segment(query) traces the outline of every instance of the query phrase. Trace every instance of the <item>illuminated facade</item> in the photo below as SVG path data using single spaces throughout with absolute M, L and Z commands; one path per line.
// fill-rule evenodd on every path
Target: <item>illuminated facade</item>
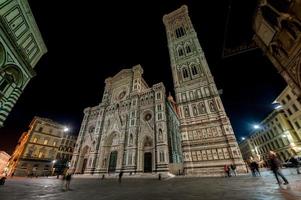
M 5 120 L 28 83 L 35 74 L 33 69 L 42 56 L 47 50 L 33 16 L 28 3 L 27 0 L 1 0 L 0 3 L 0 74 L 0 127 L 2 126 Z
M 301 98 L 301 4 L 300 0 L 261 0 L 255 14 L 253 24 L 253 28 L 255 32 L 254 39 L 256 43 L 263 51 L 280 73 L 287 83 L 298 97 Z
M 3 175 L 5 175 L 6 167 L 10 158 L 10 155 L 3 151 L 0 151 L 0 176 Z
M 251 155 L 253 158 L 258 157 L 263 163 L 267 163 L 268 159 L 268 154 L 270 150 L 276 152 L 281 160 L 284 161 L 290 158 L 290 157 L 299 154 L 295 150 L 295 144 L 297 144 L 298 139 L 295 131 L 288 120 L 283 110 L 275 110 L 270 114 L 259 124 L 259 128 L 255 131 L 251 133 L 249 137 L 240 145 L 241 149 L 243 155 L 246 155 L 245 159 L 248 160 Z M 245 149 L 245 142 L 248 142 L 249 147 Z
M 225 111 L 203 51 L 198 40 L 197 35 L 189 16 L 187 5 L 182 7 L 164 16 L 163 20 L 166 30 L 171 66 L 177 103 L 179 108 L 180 127 L 185 174 L 194 174 L 204 176 L 220 176 L 224 175 L 224 165 L 236 164 L 238 172 L 245 172 L 245 166 L 231 125 Z
M 77 174 L 99 174 L 122 172 L 129 173 L 164 172 L 181 170 L 181 153 L 175 145 L 180 145 L 179 140 L 178 124 L 176 112 L 171 102 L 167 100 L 165 93 L 165 88 L 163 84 L 159 83 L 149 87 L 142 76 L 143 70 L 139 64 L 130 69 L 123 69 L 113 77 L 107 78 L 102 101 L 98 106 L 84 109 L 84 116 L 71 163 L 71 171 Z M 168 166 L 173 163 L 172 169 Z
M 300 102 L 298 97 L 294 92 L 288 85 L 276 99 L 275 102 L 282 106 L 280 107 L 284 112 L 287 119 L 294 130 L 294 134 L 292 135 L 293 139 L 292 144 L 291 143 L 294 152 L 299 155 L 301 155 L 301 102 Z
M 70 161 L 70 155 L 73 150 L 76 139 L 75 137 L 71 136 L 64 132 L 65 128 L 64 126 L 49 119 L 37 117 L 35 117 L 32 121 L 27 132 L 23 133 L 20 139 L 10 160 L 9 165 L 9 174 L 13 173 L 18 176 L 22 176 L 35 175 L 40 176 L 49 175 L 54 172 L 56 167 L 62 168 L 58 163 L 66 163 Z M 59 169 L 62 171 L 64 169 Z

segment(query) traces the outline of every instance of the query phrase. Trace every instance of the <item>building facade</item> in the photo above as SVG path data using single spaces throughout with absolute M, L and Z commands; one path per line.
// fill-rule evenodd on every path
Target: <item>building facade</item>
M 176 148 L 169 148 L 169 143 L 178 142 L 177 129 L 171 130 L 169 129 L 177 126 L 176 114 L 168 104 L 165 94 L 165 88 L 163 84 L 159 83 L 149 87 L 142 77 L 143 71 L 142 66 L 138 65 L 130 69 L 124 69 L 114 76 L 106 79 L 104 92 L 102 102 L 97 106 L 84 109 L 84 117 L 72 159 L 71 166 L 72 172 L 79 174 L 96 174 L 113 173 L 122 171 L 126 173 L 161 172 L 169 171 L 169 162 L 180 162 L 181 156 Z M 174 119 L 167 124 L 167 117 Z
M 68 134 L 64 131 L 66 127 L 58 123 L 46 118 L 35 117 L 29 126 L 29 130 L 22 134 L 11 158 L 8 166 L 9 170 L 9 174 L 13 174 L 19 176 L 41 176 L 50 175 L 57 171 L 55 168 L 55 163 L 59 163 L 63 160 L 61 159 L 70 161 L 70 154 L 73 150 L 76 139 L 73 137 L 68 136 Z M 71 142 L 63 143 L 64 140 L 65 142 L 67 137 Z M 69 138 L 73 138 L 72 140 Z
M 47 50 L 27 1 L 28 0 L 2 0 L 0 3 L 0 74 L 0 127 L 2 126 L 5 120 L 28 83 L 35 74 L 33 69 L 42 56 Z
M 271 113 L 259 124 L 259 128 L 255 131 L 251 133 L 245 142 L 248 142 L 249 148 L 242 148 L 246 145 L 240 145 L 241 149 L 243 155 L 247 155 L 245 158 L 247 162 L 251 155 L 254 159 L 257 157 L 262 164 L 268 164 L 268 155 L 269 151 L 273 151 L 277 153 L 278 157 L 284 162 L 291 157 L 301 153 L 296 151 L 296 144 L 298 144 L 298 140 L 297 135 L 291 124 L 288 120 L 284 111 L 280 109 L 281 110 L 275 110 Z
M 280 107 L 284 112 L 285 116 L 293 129 L 295 134 L 291 135 L 293 136 L 293 142 L 291 145 L 293 146 L 294 152 L 295 152 L 299 155 L 301 155 L 301 103 L 299 98 L 293 90 L 288 86 L 287 86 L 280 95 L 276 98 L 275 102 L 281 105 Z
M 248 161 L 251 157 L 253 158 L 258 157 L 256 153 L 255 152 L 254 146 L 252 142 L 249 138 L 247 138 L 243 140 L 239 143 L 239 148 L 240 148 L 243 159 L 245 162 L 249 162 Z
M 10 155 L 8 154 L 4 151 L 0 151 L 0 176 L 3 175 L 7 174 L 6 173 L 7 167 L 6 169 L 9 159 L 10 159 Z
M 297 95 L 301 99 L 301 11 L 301 0 L 261 0 L 255 14 L 253 24 L 253 28 L 255 32 L 254 39 L 256 43 L 263 51 L 280 73 L 287 83 Z
M 180 126 L 185 174 L 199 174 L 204 176 L 223 175 L 224 171 L 223 165 L 228 164 L 235 164 L 239 172 L 245 172 L 245 166 L 231 125 L 225 111 L 203 51 L 198 40 L 196 31 L 194 29 L 189 16 L 187 6 L 183 6 L 162 18 L 165 25 L 171 65 L 177 104 L 179 108 Z

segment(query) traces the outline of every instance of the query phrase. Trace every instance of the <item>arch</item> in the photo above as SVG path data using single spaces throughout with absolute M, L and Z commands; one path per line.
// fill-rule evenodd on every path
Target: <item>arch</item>
M 188 54 L 192 52 L 191 47 L 191 46 L 190 42 L 186 42 L 184 46 L 186 53 Z
M 193 76 L 194 76 L 198 74 L 198 71 L 195 63 L 191 63 L 190 66 L 191 72 Z
M 189 71 L 185 68 L 187 67 L 183 67 L 182 72 L 183 78 L 185 79 L 189 77 L 188 72 Z
M 182 46 L 178 46 L 177 50 L 179 58 L 180 57 L 184 55 L 184 52 Z
M 8 81 L 10 84 L 14 83 L 19 87 L 21 87 L 23 83 L 23 75 L 19 68 L 16 65 L 10 64 L 4 66 L 3 70 L 1 70 L 1 74 L 4 78 L 7 77 Z
M 277 13 L 268 6 L 263 6 L 260 8 L 263 18 L 273 27 L 278 27 L 278 20 L 279 14 Z

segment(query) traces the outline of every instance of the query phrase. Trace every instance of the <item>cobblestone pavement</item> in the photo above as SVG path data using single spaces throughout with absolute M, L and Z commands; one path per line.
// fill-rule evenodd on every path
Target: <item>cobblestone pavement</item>
M 295 170 L 289 171 L 283 171 L 290 183 L 289 185 L 280 185 L 276 184 L 276 180 L 270 172 L 263 172 L 261 177 L 252 177 L 249 175 L 227 178 L 207 178 L 179 177 L 166 180 L 146 179 L 124 178 L 120 185 L 116 179 L 105 179 L 105 180 L 85 178 L 76 178 L 71 181 L 71 191 L 63 191 L 63 181 L 55 178 L 23 178 L 15 177 L 12 179 L 8 179 L 5 185 L 0 187 L 0 200 L 11 200 L 15 199 L 36 200 L 41 199 L 50 200 L 59 199 L 82 200 L 113 200 L 117 199 L 128 200 L 211 200 L 236 200 L 240 199 L 253 200 L 301 200 L 301 175 L 297 175 Z

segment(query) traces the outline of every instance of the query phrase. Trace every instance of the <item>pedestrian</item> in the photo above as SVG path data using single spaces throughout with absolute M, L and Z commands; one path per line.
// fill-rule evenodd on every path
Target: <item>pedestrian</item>
M 105 175 L 103 173 L 102 178 L 103 181 L 105 179 Z
M 123 173 L 122 170 L 119 174 L 119 177 L 118 182 L 121 183 L 122 175 L 123 177 Z
M 259 166 L 258 162 L 254 161 L 254 163 L 255 173 L 259 176 L 261 176 L 259 168 Z
M 71 173 L 67 173 L 65 177 L 64 176 L 65 184 L 65 190 L 70 190 L 70 184 L 72 176 Z
M 224 169 L 226 176 L 224 177 L 230 177 L 230 169 L 228 165 L 226 164 L 224 165 Z
M 158 176 L 158 180 L 161 180 L 161 173 L 159 173 Z
M 237 177 L 236 169 L 236 165 L 235 164 L 231 164 L 231 169 L 235 177 L 236 175 Z
M 285 185 L 289 184 L 288 180 L 285 178 L 281 171 L 280 166 L 280 162 L 278 158 L 277 157 L 276 153 L 272 151 L 270 151 L 269 154 L 269 161 L 270 167 L 273 172 L 278 183 L 280 185 L 281 183 L 278 176 L 279 176 L 283 179 L 284 183 L 284 185 Z
M 300 169 L 300 162 L 298 161 L 298 157 L 296 156 L 292 156 L 290 160 L 291 163 L 292 161 L 292 163 L 295 168 L 296 166 L 297 174 L 301 174 Z

